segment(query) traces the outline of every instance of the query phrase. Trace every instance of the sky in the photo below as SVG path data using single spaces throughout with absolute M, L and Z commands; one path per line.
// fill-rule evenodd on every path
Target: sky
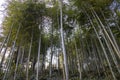
M 1 24 L 3 19 L 4 13 L 4 8 L 5 10 L 4 6 L 5 0 L 0 0 L 0 36 L 2 31 L 2 29 L 1 27 L 3 26 Z
M 5 0 L 0 0 L 0 22 L 1 24 L 4 13 L 3 10 L 4 12 L 4 6 Z

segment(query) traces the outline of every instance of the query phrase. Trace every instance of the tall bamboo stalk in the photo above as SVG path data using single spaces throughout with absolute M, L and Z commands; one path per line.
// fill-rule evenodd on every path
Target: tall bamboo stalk
M 62 1 L 63 0 L 59 1 L 60 5 L 60 21 L 61 31 L 60 29 L 61 35 L 61 39 L 62 47 L 62 51 L 64 59 L 64 66 L 65 70 L 66 80 L 69 80 L 69 74 L 68 69 L 67 58 L 65 46 L 64 39 L 63 25 L 63 20 L 62 16 L 63 18 L 62 7 Z
M 50 57 L 51 55 L 50 60 L 50 65 L 49 76 L 51 80 L 52 74 L 52 66 L 53 54 L 53 24 L 51 27 L 51 35 L 50 39 L 51 37 L 50 43 L 51 41 L 51 50 Z M 53 22 L 52 21 L 52 23 L 53 23 Z

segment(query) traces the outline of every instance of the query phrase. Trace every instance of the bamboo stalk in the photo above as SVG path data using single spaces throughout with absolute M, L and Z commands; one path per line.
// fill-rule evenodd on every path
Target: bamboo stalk
M 69 74 L 68 69 L 67 58 L 65 46 L 64 39 L 63 24 L 63 20 L 62 16 L 63 18 L 62 7 L 62 0 L 60 2 L 60 20 L 61 24 L 60 22 L 61 29 L 60 33 L 61 31 L 61 36 L 62 48 L 64 60 L 64 64 L 65 72 L 66 80 L 69 80 Z

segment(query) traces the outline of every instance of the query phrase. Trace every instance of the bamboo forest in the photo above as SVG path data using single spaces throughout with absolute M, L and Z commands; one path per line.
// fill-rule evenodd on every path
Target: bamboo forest
M 1 25 L 2 27 L 2 36 L 0 36 L 0 80 L 120 80 L 120 0 L 5 0 L 4 11 L 4 17 Z

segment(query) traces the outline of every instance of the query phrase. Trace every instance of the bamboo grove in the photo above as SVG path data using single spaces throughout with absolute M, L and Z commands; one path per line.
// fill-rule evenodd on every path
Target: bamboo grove
M 0 64 L 0 80 L 119 80 L 120 78 L 120 4 L 119 0 L 7 0 L 6 3 L 5 16 L 2 24 L 3 32 L 4 36 L 0 38 L 1 43 L 0 46 L 0 53 L 1 57 Z

